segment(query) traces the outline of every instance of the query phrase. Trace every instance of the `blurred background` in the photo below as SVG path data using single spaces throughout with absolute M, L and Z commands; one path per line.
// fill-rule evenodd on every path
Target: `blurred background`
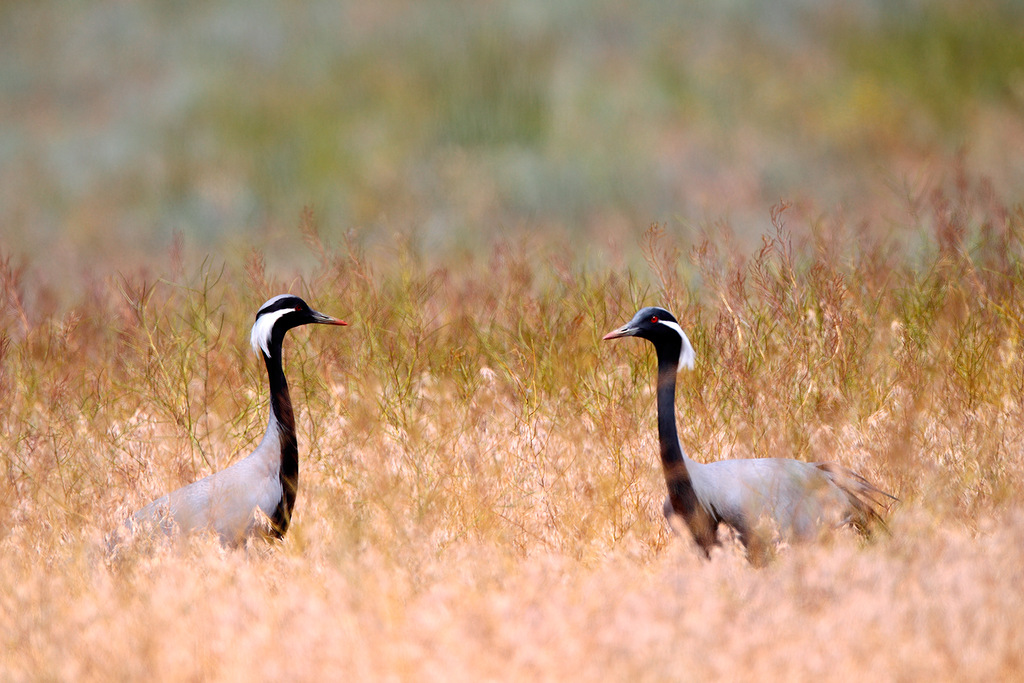
M 304 258 L 298 225 L 304 207 L 310 207 L 326 240 L 348 235 L 370 245 L 405 238 L 425 254 L 447 259 L 523 233 L 561 234 L 582 254 L 628 251 L 652 221 L 687 235 L 724 227 L 753 240 L 768 227 L 770 206 L 784 198 L 812 212 L 829 212 L 884 225 L 887 210 L 905 205 L 955 167 L 990 178 L 993 191 L 1016 202 L 1024 183 L 1024 6 L 1016 0 L 905 2 L 886 0 L 723 0 L 713 3 L 643 0 L 408 1 L 276 3 L 257 0 L 162 3 L 37 1 L 0 3 L 0 249 L 32 259 L 57 288 L 61 278 L 165 256 L 176 238 L 204 253 L 265 249 L 271 264 Z

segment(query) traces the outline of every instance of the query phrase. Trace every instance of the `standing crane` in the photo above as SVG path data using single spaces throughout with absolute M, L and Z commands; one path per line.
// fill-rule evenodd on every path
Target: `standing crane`
M 676 375 L 681 368 L 693 369 L 695 351 L 674 316 L 662 307 L 647 307 L 640 310 L 628 323 L 604 336 L 605 340 L 627 337 L 639 337 L 649 340 L 655 347 L 658 363 L 657 386 L 657 412 L 661 460 L 668 491 L 663 510 L 670 524 L 680 517 L 707 559 L 712 547 L 720 544 L 716 532 L 721 523 L 735 530 L 752 565 L 761 566 L 768 560 L 770 532 L 790 540 L 802 541 L 814 539 L 823 529 L 851 525 L 867 536 L 873 524 L 885 525 L 880 512 L 896 498 L 874 486 L 861 475 L 832 463 L 814 463 L 782 458 L 729 459 L 703 464 L 694 461 L 683 451 L 677 433 L 675 414 Z
M 258 521 L 262 516 L 269 520 L 269 536 L 280 538 L 287 532 L 295 502 L 298 480 L 298 451 L 292 403 L 282 365 L 282 343 L 287 330 L 306 324 L 346 325 L 347 323 L 311 309 L 305 301 L 295 295 L 283 294 L 269 299 L 257 312 L 250 339 L 254 352 L 262 354 L 267 370 L 270 389 L 270 414 L 264 437 L 252 453 L 229 467 L 160 497 L 133 514 L 124 524 L 129 532 L 141 527 L 154 527 L 168 535 L 176 531 L 186 533 L 207 528 L 216 532 L 223 544 L 237 546 L 259 529 Z

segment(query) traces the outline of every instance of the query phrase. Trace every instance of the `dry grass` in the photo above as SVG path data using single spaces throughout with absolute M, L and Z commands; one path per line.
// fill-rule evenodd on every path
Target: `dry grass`
M 303 277 L 273 277 L 258 253 L 223 263 L 194 260 L 183 245 L 147 271 L 82 282 L 77 301 L 55 299 L 34 274 L 42 265 L 4 258 L 0 339 L 0 465 L 0 679 L 200 679 L 521 679 L 1019 679 L 1024 649 L 1024 512 L 1022 301 L 1024 214 L 994 199 L 985 185 L 960 177 L 948 187 L 930 188 L 889 231 L 845 224 L 841 215 L 813 219 L 778 206 L 762 249 L 748 254 L 732 247 L 726 229 L 691 249 L 655 227 L 642 245 L 647 264 L 626 270 L 568 260 L 569 247 L 549 237 L 442 268 L 407 245 L 375 254 L 322 242 L 307 214 L 301 229 L 317 265 Z M 695 341 L 699 365 L 680 385 L 681 438 L 698 460 L 746 454 L 834 460 L 864 473 L 904 501 L 891 520 L 892 534 L 865 544 L 845 533 L 820 546 L 789 548 L 767 570 L 752 570 L 732 544 L 703 563 L 689 541 L 669 536 L 659 511 L 664 488 L 656 458 L 651 350 L 639 344 L 600 345 L 599 335 L 630 317 L 641 302 L 673 307 Z M 287 289 L 305 295 L 316 308 L 349 319 L 351 328 L 293 332 L 284 350 L 300 427 L 301 481 L 293 528 L 283 543 L 228 552 L 206 537 L 166 545 L 142 543 L 110 564 L 101 553 L 101 537 L 134 506 L 232 462 L 261 436 L 266 415 L 265 378 L 246 344 L 252 313 L 267 296 Z

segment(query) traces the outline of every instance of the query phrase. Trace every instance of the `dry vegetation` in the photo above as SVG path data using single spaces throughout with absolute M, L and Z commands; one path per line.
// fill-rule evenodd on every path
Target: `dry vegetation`
M 413 1 L 262 3 L 245 0 L 185 0 L 176 4 L 40 0 L 0 5 L 0 681 L 148 679 L 561 680 L 1024 680 L 1024 128 L 1024 11 L 1018 0 L 784 0 L 678 4 L 655 0 Z M 601 344 L 600 337 L 648 303 L 674 310 L 699 354 L 678 388 L 680 439 L 695 459 L 778 455 L 845 464 L 901 497 L 888 534 L 867 542 L 843 532 L 819 545 L 786 548 L 766 570 L 751 569 L 734 541 L 703 562 L 690 541 L 670 535 L 660 512 L 665 487 L 657 460 L 652 351 L 646 343 Z M 299 421 L 300 486 L 293 524 L 284 542 L 228 551 L 204 536 L 167 544 L 143 541 L 110 562 L 102 538 L 141 503 L 236 461 L 262 438 L 268 402 L 264 369 L 247 344 L 256 306 L 287 290 L 352 326 L 292 332 L 283 352 Z
M 1024 214 L 997 201 L 985 185 L 960 178 L 919 198 L 897 230 L 852 229 L 835 216 L 813 221 L 777 206 L 762 249 L 743 254 L 723 230 L 690 249 L 655 225 L 643 243 L 646 266 L 624 271 L 573 263 L 553 241 L 496 247 L 488 257 L 440 268 L 405 245 L 387 253 L 363 254 L 351 243 L 323 244 L 308 214 L 300 229 L 318 265 L 303 276 L 271 276 L 257 251 L 236 262 L 193 261 L 180 246 L 161 268 L 82 283 L 82 296 L 59 313 L 40 316 L 34 303 L 48 298 L 33 276 L 41 264 L 4 258 L 0 384 L 3 400 L 0 620 L 3 678 L 262 678 L 346 676 L 364 679 L 580 678 L 584 679 L 839 678 L 1008 680 L 1024 665 L 1024 516 L 1022 512 L 1024 372 L 1019 304 L 1024 286 Z M 834 460 L 862 471 L 904 500 L 891 519 L 892 535 L 866 543 L 845 532 L 822 546 L 791 547 L 767 570 L 752 570 L 732 543 L 703 563 L 689 541 L 670 536 L 659 513 L 663 487 L 656 458 L 651 356 L 647 347 L 599 344 L 600 335 L 631 315 L 641 302 L 666 302 L 687 322 L 699 361 L 680 389 L 681 439 L 698 459 L 746 454 Z M 319 309 L 349 318 L 349 329 L 294 333 L 286 346 L 286 366 L 299 410 L 302 473 L 295 522 L 284 542 L 229 552 L 203 537 L 169 544 L 141 543 L 111 563 L 103 558 L 101 537 L 133 506 L 229 463 L 261 437 L 266 409 L 265 378 L 245 342 L 253 311 L 268 295 L 287 290 L 302 293 Z

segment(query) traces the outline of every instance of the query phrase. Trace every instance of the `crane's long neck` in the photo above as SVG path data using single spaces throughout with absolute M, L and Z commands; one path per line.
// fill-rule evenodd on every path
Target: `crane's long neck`
M 675 392 L 679 358 L 679 348 L 665 348 L 658 346 L 657 404 L 659 441 L 662 464 L 670 499 L 676 512 L 689 519 L 696 507 L 697 503 L 690 474 L 690 468 L 697 465 L 682 451 L 677 432 L 675 410 Z
M 662 462 L 667 471 L 679 464 L 685 465 L 689 459 L 682 450 L 678 437 L 675 410 L 675 399 L 676 379 L 678 371 L 678 354 L 670 350 L 663 353 L 659 348 L 658 353 L 657 397 L 658 428 Z
M 279 474 L 283 492 L 282 498 L 271 518 L 275 535 L 283 536 L 288 527 L 295 501 L 298 479 L 298 452 L 293 410 L 287 383 L 283 370 L 281 358 L 282 345 L 279 340 L 270 347 L 271 355 L 263 354 L 267 369 L 270 389 L 270 414 L 266 438 L 276 431 L 280 449 L 280 459 Z

